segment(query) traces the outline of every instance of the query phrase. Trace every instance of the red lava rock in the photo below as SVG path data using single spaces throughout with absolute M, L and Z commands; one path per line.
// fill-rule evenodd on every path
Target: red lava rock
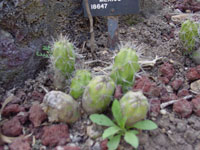
M 42 122 L 46 119 L 47 119 L 47 114 L 44 112 L 39 104 L 35 104 L 37 105 L 33 105 L 30 109 L 29 114 L 29 120 L 33 123 L 34 127 L 36 127 L 40 126 Z
M 114 97 L 115 98 L 119 100 L 123 95 L 122 88 L 120 85 L 117 85 L 115 90 Z
M 18 138 L 16 139 L 15 139 L 13 143 L 9 145 L 9 149 L 12 150 L 31 150 L 31 148 L 30 144 L 28 140 L 23 138 Z
M 0 146 L 0 150 L 4 150 L 4 146 Z
M 199 67 L 200 69 L 199 65 L 198 67 L 192 68 L 190 68 L 186 74 L 186 76 L 189 81 L 193 81 L 199 79 L 200 79 L 200 73 L 199 69 L 200 71 Z
M 160 91 L 161 102 L 166 102 L 170 100 L 169 95 L 169 94 L 166 88 L 162 87 Z
M 169 79 L 166 77 L 159 77 L 159 80 L 164 84 L 168 84 L 169 83 Z
M 21 124 L 25 124 L 28 119 L 29 114 L 27 113 L 29 112 L 22 112 L 18 113 L 16 117 L 18 118 Z
M 179 116 L 184 117 L 189 117 L 191 115 L 192 111 L 192 104 L 188 101 L 184 99 L 181 100 L 173 104 L 173 111 L 177 113 Z
M 200 117 L 200 96 L 195 97 L 194 100 L 193 98 L 191 102 L 192 102 L 193 107 L 193 111 L 194 111 L 196 115 Z
M 19 136 L 22 132 L 22 126 L 18 118 L 16 117 L 12 118 L 12 119 L 5 122 L 2 127 L 2 131 L 4 135 L 13 137 L 14 136 Z
M 108 150 L 107 144 L 108 140 L 103 140 L 100 145 L 101 149 L 102 150 Z
M 68 126 L 64 124 L 59 124 L 57 125 L 45 126 L 43 129 L 44 132 L 43 133 L 41 140 L 42 140 L 42 144 L 46 146 L 52 146 L 63 145 L 67 143 L 68 141 L 69 143 L 69 135 Z
M 32 94 L 32 99 L 34 100 L 43 101 L 44 96 L 45 95 L 37 91 L 33 91 Z
M 189 91 L 187 89 L 183 89 L 179 91 L 178 90 L 177 96 L 180 97 L 184 97 L 188 95 L 189 95 Z
M 183 80 L 181 79 L 178 79 L 174 80 L 171 84 L 172 88 L 176 91 L 182 86 L 183 82 Z
M 7 117 L 11 115 L 15 115 L 20 112 L 23 111 L 21 112 L 25 111 L 25 108 L 17 104 L 11 104 L 7 106 L 3 109 L 2 115 L 6 117 Z
M 159 113 L 160 111 L 160 106 L 161 102 L 158 98 L 154 98 L 149 100 L 150 102 L 150 112 Z
M 54 149 L 57 150 L 82 150 L 78 147 L 74 146 L 58 146 Z
M 157 91 L 161 90 L 156 86 L 156 84 L 150 80 L 147 76 L 143 76 L 140 78 L 136 79 L 135 83 L 133 87 L 133 91 L 141 90 L 146 96 L 155 96 L 156 93 L 156 97 L 157 96 L 160 96 L 158 95 L 157 94 L 161 93 Z
M 175 74 L 175 70 L 172 64 L 166 62 L 162 65 L 161 66 L 159 70 L 162 76 L 167 77 L 170 81 L 171 79 L 174 75 Z

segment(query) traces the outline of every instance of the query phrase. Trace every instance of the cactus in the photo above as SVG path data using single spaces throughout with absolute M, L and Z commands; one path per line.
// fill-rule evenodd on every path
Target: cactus
M 54 42 L 53 46 L 52 59 L 52 60 L 54 64 L 55 68 L 62 72 L 64 75 L 68 76 L 74 71 L 75 59 L 74 47 L 73 46 L 66 37 L 61 37 L 58 41 Z
M 80 95 L 81 97 L 83 93 L 85 88 L 88 84 L 89 82 L 92 78 L 91 73 L 86 70 L 77 70 L 74 78 L 71 80 L 70 93 L 71 96 L 76 99 L 80 97 Z
M 110 77 L 106 76 L 96 76 L 90 81 L 84 92 L 82 100 L 82 104 L 83 108 L 86 112 L 90 114 L 93 113 L 98 113 L 103 112 L 107 108 L 110 103 L 112 99 L 115 87 L 115 83 L 114 82 Z
M 145 119 L 148 111 L 149 105 L 147 98 L 145 97 L 141 91 L 136 92 L 128 91 L 120 100 L 120 104 L 123 116 L 123 117 L 127 119 L 126 122 L 126 126 L 131 126 L 138 121 Z
M 66 37 L 60 36 L 59 40 L 54 42 L 53 45 L 52 55 L 51 58 L 51 62 L 53 66 L 54 74 L 54 86 L 58 89 L 62 89 L 65 83 L 64 83 L 66 79 L 70 77 L 70 76 L 74 70 L 75 62 L 75 57 L 74 48 L 73 46 Z
M 52 122 L 58 122 L 73 123 L 79 119 L 80 115 L 80 111 L 78 103 L 74 100 L 73 99 L 71 96 L 64 93 L 60 91 L 51 91 L 46 94 L 43 100 L 43 108 L 44 112 L 46 112 L 48 116 L 49 121 Z
M 114 60 L 114 65 L 113 63 L 112 71 L 110 77 L 114 80 L 116 84 L 121 85 L 123 89 L 123 91 L 127 91 L 129 87 L 131 87 L 133 84 L 136 71 L 137 73 L 140 69 L 140 67 L 138 63 L 138 57 L 133 49 L 129 48 L 122 48 L 118 54 L 116 56 Z
M 194 51 L 195 46 L 197 41 L 199 41 L 199 32 L 198 34 L 200 27 L 200 25 L 198 23 L 188 20 L 186 21 L 181 25 L 181 29 L 179 35 L 179 37 L 181 41 L 182 42 L 184 47 L 187 47 L 185 48 L 189 51 L 187 52 L 185 53 L 190 53 L 193 49 Z

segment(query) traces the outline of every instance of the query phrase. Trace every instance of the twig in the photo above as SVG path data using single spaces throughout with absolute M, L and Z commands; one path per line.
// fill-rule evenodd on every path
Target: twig
M 146 67 L 150 66 L 153 67 L 156 63 L 157 61 L 162 59 L 162 57 L 160 57 L 156 56 L 156 58 L 150 61 L 148 60 L 141 61 L 143 60 L 137 62 L 140 64 L 141 64 L 142 67 Z
M 50 91 L 42 85 L 39 86 L 47 93 Z
M 177 100 L 172 100 L 161 104 L 160 107 L 162 109 L 172 104 L 174 104 L 174 103 L 179 101 L 183 99 L 187 99 L 185 100 L 192 98 L 194 96 L 190 95 L 187 95 L 189 96 L 186 96 Z
M 89 3 L 88 0 L 84 0 L 85 5 L 87 14 L 90 22 L 90 35 L 91 33 L 90 37 L 91 35 L 90 40 L 90 46 L 93 57 L 94 56 L 95 42 L 94 30 L 93 25 L 93 18 L 89 7 Z
M 110 65 L 111 64 L 105 61 L 99 60 L 91 60 L 93 61 L 88 61 L 83 64 L 90 64 L 99 62 L 102 63 Z

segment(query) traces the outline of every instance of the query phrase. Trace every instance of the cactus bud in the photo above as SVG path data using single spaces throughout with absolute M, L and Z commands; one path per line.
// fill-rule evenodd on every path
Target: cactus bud
M 128 119 L 126 121 L 126 126 L 130 126 L 139 121 L 146 118 L 147 112 L 148 112 L 149 104 L 147 99 L 143 94 L 141 91 L 135 92 L 129 91 L 120 99 L 120 103 L 123 116 Z
M 73 99 L 71 96 L 59 91 L 51 91 L 46 94 L 43 101 L 43 108 L 46 113 L 47 113 L 49 121 L 52 122 L 59 122 L 72 123 L 78 120 L 80 116 L 80 112 L 78 103 L 74 100 Z
M 91 73 L 86 70 L 77 70 L 74 78 L 72 79 L 70 89 L 70 95 L 74 98 L 76 99 L 80 97 L 80 95 L 81 97 L 83 93 L 85 88 L 88 84 L 89 82 L 92 78 Z
M 123 89 L 123 91 L 127 91 L 129 87 L 131 87 L 133 84 L 136 71 L 137 73 L 140 69 L 140 67 L 138 63 L 138 57 L 133 49 L 129 48 L 122 48 L 118 54 L 116 56 L 114 60 L 114 62 L 112 70 L 110 77 L 114 80 L 116 84 L 121 85 Z
M 93 113 L 99 113 L 104 111 L 109 105 L 112 99 L 115 87 L 115 83 L 114 82 L 110 77 L 104 76 L 96 76 L 90 81 L 84 92 L 82 101 L 82 105 L 85 111 L 90 114 Z
M 182 42 L 184 47 L 186 47 L 188 51 L 187 53 L 190 53 L 195 47 L 196 42 L 199 41 L 199 35 L 198 31 L 200 27 L 199 24 L 189 20 L 185 21 L 181 26 L 181 29 L 179 35 L 179 37 L 181 41 Z

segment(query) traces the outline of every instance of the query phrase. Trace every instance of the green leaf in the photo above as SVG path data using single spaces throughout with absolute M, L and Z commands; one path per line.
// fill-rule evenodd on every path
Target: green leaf
M 120 128 L 116 126 L 114 126 L 107 128 L 104 132 L 102 137 L 104 138 L 102 139 L 105 139 L 115 134 L 121 130 Z
M 102 114 L 91 114 L 93 115 L 89 115 L 91 116 L 89 117 L 91 121 L 99 125 L 106 126 L 115 126 L 115 125 L 112 120 L 111 120 L 106 116 Z
M 129 144 L 135 148 L 137 148 L 139 144 L 139 142 L 138 137 L 133 133 L 135 132 L 129 131 L 125 133 L 124 140 Z
M 122 128 L 124 128 L 124 124 L 125 125 L 121 110 L 121 107 L 119 101 L 115 99 L 112 105 L 112 112 L 115 119 L 118 125 Z
M 116 150 L 119 144 L 121 137 L 121 135 L 115 135 L 117 136 L 113 136 L 112 139 L 111 137 L 107 144 L 108 150 Z
M 156 125 L 157 124 L 150 120 L 144 120 L 142 121 L 137 122 L 132 126 L 135 128 L 142 130 L 153 130 L 159 127 Z

